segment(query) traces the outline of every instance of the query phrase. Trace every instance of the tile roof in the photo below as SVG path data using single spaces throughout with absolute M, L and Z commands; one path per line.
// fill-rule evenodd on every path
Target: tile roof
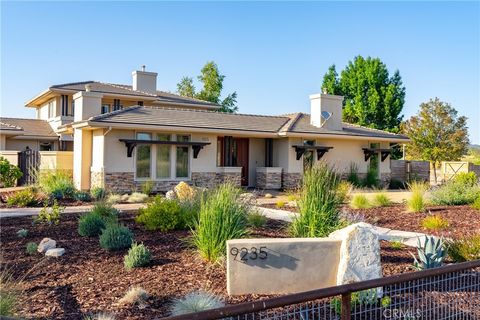
M 198 128 L 226 130 L 232 130 L 277 133 L 295 133 L 335 135 L 358 136 L 393 139 L 409 139 L 404 136 L 383 131 L 345 123 L 342 131 L 323 128 L 319 128 L 310 124 L 310 114 L 298 113 L 279 116 L 272 116 L 245 114 L 236 114 L 208 111 L 185 109 L 178 109 L 159 107 L 144 107 L 137 106 L 93 117 L 88 121 L 110 123 L 166 126 L 192 128 Z
M 153 125 L 177 127 L 234 130 L 261 132 L 268 132 L 275 133 L 290 119 L 287 117 L 237 114 L 186 109 L 178 109 L 159 107 L 141 107 L 137 106 L 90 118 L 89 121 L 115 123 L 123 123 L 145 125 Z
M 0 117 L 0 124 L 1 122 L 0 130 L 8 130 L 9 127 L 11 131 L 12 130 L 23 130 L 22 136 L 34 136 L 53 137 L 57 137 L 57 136 L 48 122 L 44 120 L 34 119 L 12 118 Z M 12 129 L 13 127 L 18 129 Z
M 86 81 L 82 82 L 78 82 L 54 85 L 49 88 L 54 89 L 71 90 L 76 92 L 81 91 L 85 91 L 85 85 L 89 84 L 92 92 L 97 92 L 115 94 L 128 95 L 135 97 L 154 98 L 157 102 L 189 104 L 196 106 L 203 107 L 217 108 L 221 107 L 217 104 L 189 97 L 185 97 L 171 93 L 157 90 L 156 94 L 149 93 L 136 90 L 133 90 L 131 85 L 117 84 L 106 83 L 95 81 Z

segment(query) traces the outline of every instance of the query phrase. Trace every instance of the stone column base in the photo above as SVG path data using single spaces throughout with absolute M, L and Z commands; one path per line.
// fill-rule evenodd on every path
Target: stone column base
M 303 175 L 302 173 L 288 173 L 284 172 L 282 175 L 282 185 L 283 189 L 288 190 L 298 189 L 301 185 L 301 182 Z
M 277 190 L 282 188 L 282 167 L 256 167 L 256 187 L 260 189 L 264 189 Z

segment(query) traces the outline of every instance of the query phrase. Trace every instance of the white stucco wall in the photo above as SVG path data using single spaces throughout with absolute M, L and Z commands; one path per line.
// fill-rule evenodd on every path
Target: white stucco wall
M 206 145 L 200 152 L 197 159 L 193 159 L 193 153 L 191 156 L 191 172 L 216 172 L 216 168 L 217 144 L 217 136 L 212 134 L 191 134 L 191 141 L 200 142 L 210 142 L 210 145 Z
M 135 139 L 135 134 L 133 130 L 112 130 L 105 135 L 104 139 L 104 168 L 105 172 L 134 172 L 134 154 L 129 159 L 127 156 L 127 149 L 124 143 L 119 141 L 119 139 Z

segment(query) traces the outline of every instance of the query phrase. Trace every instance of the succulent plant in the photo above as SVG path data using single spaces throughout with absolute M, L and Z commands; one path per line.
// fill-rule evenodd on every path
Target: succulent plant
M 418 270 L 422 270 L 434 268 L 439 267 L 443 264 L 443 260 L 446 255 L 446 250 L 444 249 L 443 240 L 439 238 L 432 236 L 426 236 L 423 245 L 421 242 L 419 237 L 418 241 L 417 250 L 419 258 L 418 260 L 412 253 L 412 255 L 414 258 L 414 268 Z

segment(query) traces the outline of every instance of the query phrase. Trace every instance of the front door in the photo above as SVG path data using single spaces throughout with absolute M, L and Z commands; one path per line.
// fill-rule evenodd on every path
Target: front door
M 234 158 L 236 158 L 236 165 L 234 166 L 242 167 L 241 182 L 241 186 L 248 186 L 248 180 L 249 166 L 248 168 L 249 160 L 249 138 L 234 138 L 234 148 L 236 144 L 236 152 L 234 152 Z
M 228 136 L 226 137 L 218 137 L 218 149 L 217 162 L 219 166 L 226 167 L 242 167 L 241 176 L 241 186 L 248 186 L 249 160 L 249 138 L 237 138 Z

